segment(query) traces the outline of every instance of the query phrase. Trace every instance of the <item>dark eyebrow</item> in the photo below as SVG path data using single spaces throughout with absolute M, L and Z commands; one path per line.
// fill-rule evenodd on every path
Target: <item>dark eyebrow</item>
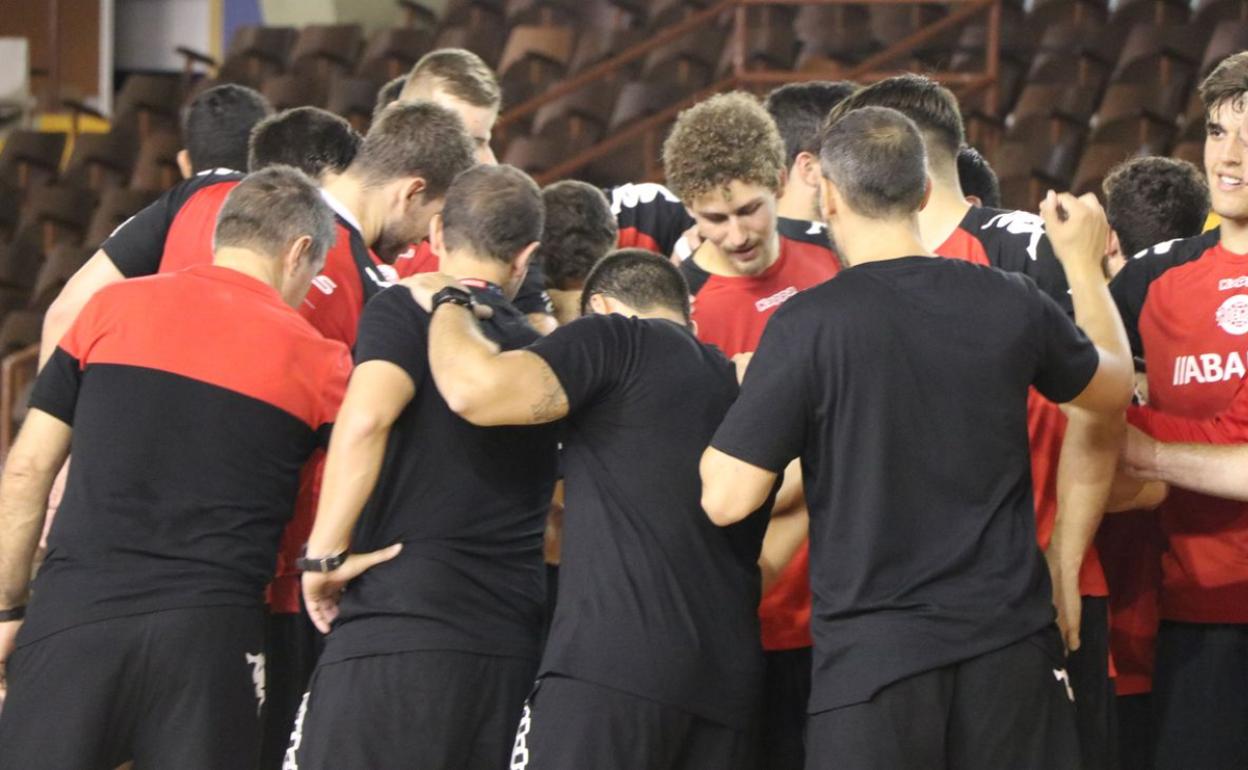
M 738 207 L 734 211 L 734 213 L 740 213 L 756 207 L 762 204 L 763 198 L 759 197 Z

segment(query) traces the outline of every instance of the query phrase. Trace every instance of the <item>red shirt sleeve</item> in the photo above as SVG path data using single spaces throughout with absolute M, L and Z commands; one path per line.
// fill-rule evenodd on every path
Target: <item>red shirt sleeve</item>
M 1214 417 L 1201 420 L 1179 417 L 1150 408 L 1133 406 L 1128 411 L 1128 422 L 1159 441 L 1173 443 L 1231 444 L 1248 442 L 1248 379 L 1240 385 L 1229 405 Z

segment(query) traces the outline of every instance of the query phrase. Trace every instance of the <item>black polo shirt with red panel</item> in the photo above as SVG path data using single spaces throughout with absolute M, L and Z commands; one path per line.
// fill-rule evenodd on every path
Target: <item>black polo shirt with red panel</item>
M 1158 412 L 1202 421 L 1230 411 L 1248 366 L 1248 254 L 1235 254 L 1221 245 L 1219 229 L 1195 237 L 1158 244 L 1131 259 L 1111 284 L 1111 291 L 1126 326 L 1134 355 L 1144 359 L 1148 376 L 1150 407 Z M 1168 546 L 1162 558 L 1161 619 L 1194 623 L 1248 623 L 1248 505 L 1174 488 L 1160 509 L 1160 521 Z
M 39 376 L 29 404 L 72 426 L 72 457 L 65 494 L 49 537 L 48 554 L 34 582 L 29 614 L 19 637 L 23 644 L 93 621 L 172 609 L 217 606 L 261 607 L 265 585 L 272 580 L 280 535 L 292 512 L 301 467 L 316 448 L 324 445 L 345 389 L 351 363 L 346 347 L 319 335 L 268 286 L 235 270 L 210 265 L 106 286 L 89 301 Z
M 177 270 L 194 265 L 212 263 L 212 246 L 217 217 L 227 195 L 242 178 L 244 174 L 228 169 L 213 169 L 201 172 L 177 184 L 115 230 L 101 247 L 124 277 L 130 278 Z
M 642 248 L 667 256 L 671 256 L 684 232 L 695 224 L 682 202 L 662 185 L 651 183 L 621 185 L 604 191 L 611 205 L 611 209 L 617 220 L 619 234 L 617 244 L 619 248 Z

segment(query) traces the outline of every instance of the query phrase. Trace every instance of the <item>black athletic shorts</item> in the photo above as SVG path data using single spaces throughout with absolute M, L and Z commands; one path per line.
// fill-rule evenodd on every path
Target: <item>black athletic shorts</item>
M 808 647 L 798 649 L 766 652 L 763 706 L 760 729 L 759 770 L 803 770 L 805 758 L 805 732 L 807 717 L 806 713 L 811 691 L 812 649 Z
M 106 620 L 71 628 L 18 648 L 7 663 L 8 693 L 0 719 L 0 769 L 55 768 L 59 770 L 96 770 L 114 767 L 131 758 L 139 768 L 177 768 L 181 770 L 249 770 L 257 766 L 265 679 L 263 647 L 264 611 L 260 608 L 215 607 L 170 610 Z
M 263 726 L 260 770 L 281 770 L 294 721 L 323 645 L 323 637 L 305 613 L 270 613 L 266 617 L 266 700 Z
M 489 656 L 453 651 L 416 651 L 359 657 L 318 665 L 291 732 L 284 770 L 389 770 L 393 768 L 419 768 L 423 770 L 498 770 L 506 767 L 525 698 L 532 687 L 537 665 L 535 660 Z
M 1248 625 L 1230 624 L 1193 624 L 1162 621 L 1158 635 L 1152 696 L 1158 733 L 1155 766 L 1158 770 L 1199 768 L 1203 770 L 1243 770 L 1248 767 Z
M 807 770 L 921 770 L 951 768 L 964 770 L 1054 770 L 1079 767 L 1080 760 L 1073 702 L 1059 632 L 1052 626 L 1008 647 L 898 681 L 883 688 L 870 701 L 810 715 L 807 732 Z
M 720 770 L 754 770 L 756 736 L 693 715 L 673 707 L 596 684 L 560 676 L 546 676 L 535 687 L 524 707 L 509 765 L 510 770 Z
M 1067 657 L 1067 664 L 1071 685 L 1075 693 L 1076 725 L 1079 737 L 1083 770 L 1115 770 L 1119 767 L 1118 752 L 1116 695 L 1113 683 L 1109 676 L 1109 633 L 1108 602 L 1106 598 L 1085 596 L 1082 600 L 1082 612 L 1079 649 Z
M 1152 697 L 1150 693 L 1127 696 L 1118 696 L 1117 706 L 1119 733 L 1119 767 L 1123 770 L 1153 770 L 1156 733 L 1152 711 Z

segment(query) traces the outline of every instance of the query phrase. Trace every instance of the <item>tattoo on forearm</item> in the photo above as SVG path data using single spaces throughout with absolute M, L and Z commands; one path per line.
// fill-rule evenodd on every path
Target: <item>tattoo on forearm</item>
M 549 422 L 558 419 L 566 413 L 567 405 L 566 395 L 553 371 L 543 363 L 541 379 L 541 397 L 531 405 L 531 412 L 534 421 L 538 423 Z

